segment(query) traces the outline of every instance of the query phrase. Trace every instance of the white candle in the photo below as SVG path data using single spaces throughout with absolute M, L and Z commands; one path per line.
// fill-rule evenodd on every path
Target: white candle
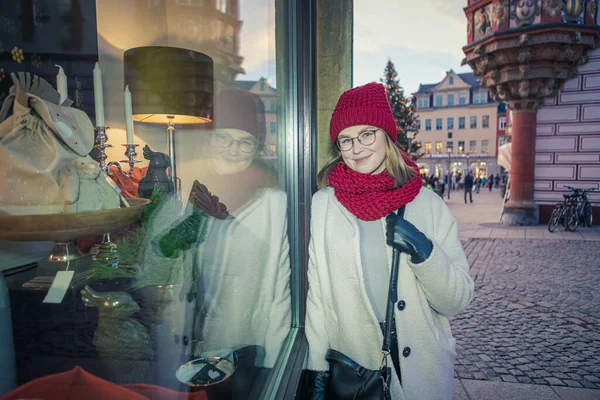
M 67 78 L 62 67 L 59 65 L 54 65 L 59 68 L 59 70 L 56 79 L 57 90 L 60 96 L 59 104 L 62 104 L 68 97 L 68 93 Z
M 99 63 L 97 62 L 93 71 L 94 92 L 95 112 L 96 122 L 96 126 L 104 127 L 104 114 L 102 80 L 102 73 L 100 69 Z
M 134 144 L 133 131 L 132 107 L 132 99 L 128 84 L 125 89 L 124 95 L 125 105 L 125 116 L 126 132 L 127 144 Z

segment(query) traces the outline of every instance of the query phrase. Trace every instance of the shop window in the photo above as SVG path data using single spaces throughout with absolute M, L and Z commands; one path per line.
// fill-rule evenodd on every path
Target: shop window
M 463 141 L 458 141 L 458 153 L 460 154 L 464 154 L 465 152 L 465 142 Z
M 431 142 L 425 142 L 425 154 L 430 154 L 431 152 Z
M 145 392 L 138 397 L 159 397 L 170 389 L 186 391 L 191 378 L 203 390 L 235 370 L 237 396 L 269 397 L 289 360 L 301 359 L 304 354 L 279 353 L 283 349 L 303 347 L 303 283 L 292 286 L 289 277 L 302 277 L 307 250 L 308 234 L 300 225 L 310 201 L 311 180 L 310 165 L 299 173 L 300 155 L 310 151 L 311 131 L 302 129 L 295 115 L 313 120 L 311 99 L 297 106 L 297 93 L 310 93 L 312 79 L 299 67 L 313 65 L 310 53 L 295 46 L 310 40 L 302 34 L 312 25 L 291 11 L 299 8 L 297 1 L 279 2 L 255 0 L 250 7 L 242 7 L 236 19 L 226 18 L 220 13 L 233 13 L 232 0 L 215 0 L 213 12 L 199 6 L 202 0 L 80 1 L 35 1 L 30 4 L 71 3 L 80 7 L 77 18 L 58 18 L 54 12 L 35 32 L 35 47 L 22 31 L 19 13 L 5 13 L 2 23 L 15 29 L 10 45 L 23 49 L 24 63 L 0 61 L 7 78 L 0 86 L 0 99 L 7 98 L 11 73 L 32 72 L 53 85 L 60 79 L 60 94 L 73 100 L 73 107 L 62 107 L 50 96 L 47 101 L 75 126 L 68 140 L 60 141 L 52 132 L 42 130 L 40 116 L 28 110 L 36 134 L 45 139 L 18 149 L 24 152 L 18 164 L 3 159 L 0 176 L 14 176 L 12 187 L 20 196 L 7 199 L 9 190 L 0 185 L 0 214 L 18 219 L 44 217 L 38 228 L 47 242 L 0 243 L 0 376 L 34 388 L 37 380 L 59 372 L 90 382 L 86 372 L 106 381 L 106 390 L 118 392 L 126 382 Z M 121 162 L 123 175 L 113 165 L 111 183 L 122 188 L 123 199 L 105 180 L 95 159 L 80 156 L 91 152 L 94 139 L 90 125 L 127 128 L 107 130 L 106 161 L 118 164 L 123 157 L 120 143 L 138 144 L 136 161 L 150 160 L 147 170 L 136 165 L 130 180 L 128 162 Z M 58 271 L 73 271 L 55 304 L 42 303 Z M 80 165 L 82 175 L 94 172 L 95 179 L 61 185 L 56 176 L 77 176 Z M 6 362 L 6 332 L 12 332 L 11 344 L 19 362 Z M 106 253 L 92 261 L 93 245 L 104 237 Z M 74 257 L 68 263 L 48 256 L 55 240 L 61 242 L 54 254 Z M 249 76 L 260 77 L 267 59 L 270 82 L 245 79 L 244 70 Z M 72 398 L 94 397 L 93 388 L 85 385 Z M 39 166 L 38 159 L 50 160 L 58 169 L 50 173 Z M 180 18 L 148 8 L 168 4 Z M 4 276 L 10 276 L 10 306 L 6 308 Z M 61 390 L 60 386 L 38 381 L 51 394 Z M 232 44 L 261 42 L 265 44 L 248 50 Z M 285 119 L 277 114 L 277 104 L 287 104 Z M 195 394 L 229 400 L 234 395 Z M 223 381 L 224 393 L 231 393 L 231 380 Z M 166 134 L 170 122 L 176 127 L 176 134 Z M 146 101 L 169 98 L 183 101 Z M 7 213 L 7 204 L 19 206 Z M 46 222 L 55 218 L 61 226 Z M 35 185 L 38 190 L 21 190 Z M 54 65 L 61 64 L 61 76 Z M 14 231 L 17 239 L 25 233 Z M 160 42 L 172 46 L 152 46 Z

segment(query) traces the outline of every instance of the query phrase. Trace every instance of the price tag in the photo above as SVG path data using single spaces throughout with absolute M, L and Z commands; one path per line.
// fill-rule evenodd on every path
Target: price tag
M 46 296 L 43 301 L 43 303 L 61 303 L 70 285 L 74 275 L 74 271 L 58 271 L 50 288 Z

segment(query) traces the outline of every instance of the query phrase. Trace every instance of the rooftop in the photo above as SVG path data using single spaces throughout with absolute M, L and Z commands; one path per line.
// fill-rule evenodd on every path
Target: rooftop
M 470 85 L 473 89 L 477 89 L 481 87 L 480 82 L 481 78 L 476 76 L 472 73 L 461 73 L 456 75 L 461 78 L 464 82 Z M 420 84 L 418 91 L 412 94 L 423 94 L 430 93 L 432 89 L 436 87 L 441 81 L 436 83 L 430 84 Z

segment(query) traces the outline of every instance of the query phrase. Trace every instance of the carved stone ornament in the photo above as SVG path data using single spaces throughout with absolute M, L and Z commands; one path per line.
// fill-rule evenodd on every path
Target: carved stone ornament
M 563 13 L 562 18 L 564 22 L 571 23 L 583 23 L 582 14 L 585 4 L 585 0 L 569 0 L 564 2 Z
M 491 7 L 492 6 L 488 5 L 477 10 L 474 15 L 474 26 L 475 40 L 479 40 L 491 35 L 491 16 L 490 18 L 491 11 Z
M 545 12 L 551 17 L 556 17 L 560 13 L 562 2 L 561 0 L 544 0 L 544 3 L 543 7 Z
M 508 17 L 508 9 L 506 1 L 502 0 L 500 2 L 493 4 L 492 13 L 492 24 L 494 27 L 498 27 L 506 21 Z
M 539 5 L 539 0 L 512 0 L 512 13 L 516 20 L 518 26 L 530 25 L 534 23 L 535 17 L 540 15 L 541 11 Z
M 597 4 L 598 3 L 594 0 L 588 0 L 587 4 L 586 11 L 591 18 L 596 18 Z
M 467 39 L 468 41 L 472 40 L 471 37 L 473 28 L 472 23 L 472 22 L 471 18 L 468 18 L 467 23 Z

